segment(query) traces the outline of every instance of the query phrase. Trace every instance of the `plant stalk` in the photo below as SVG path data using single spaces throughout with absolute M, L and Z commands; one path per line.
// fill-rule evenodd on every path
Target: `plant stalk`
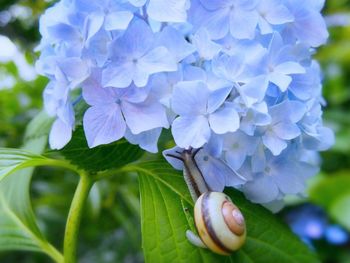
M 94 183 L 93 179 L 89 177 L 89 175 L 85 173 L 80 173 L 80 180 L 74 195 L 73 200 L 71 204 L 66 225 L 64 240 L 64 263 L 77 263 L 77 250 L 79 229 L 85 204 L 92 186 Z

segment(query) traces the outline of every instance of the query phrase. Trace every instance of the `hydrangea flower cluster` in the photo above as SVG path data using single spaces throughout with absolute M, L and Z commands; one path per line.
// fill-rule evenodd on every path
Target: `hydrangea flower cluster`
M 150 152 L 157 152 L 157 142 L 163 128 L 171 128 L 177 148 L 171 150 L 202 148 L 196 159 L 211 190 L 222 191 L 225 186 L 234 186 L 242 190 L 250 201 L 264 204 L 279 201 L 287 194 L 302 194 L 306 179 L 318 171 L 318 152 L 331 146 L 333 142 L 333 133 L 323 126 L 320 66 L 312 58 L 315 49 L 326 42 L 328 34 L 324 20 L 320 12 L 325 0 L 306 1 L 302 0 L 101 0 L 61 0 L 43 15 L 40 22 L 41 42 L 39 48 L 41 56 L 36 65 L 39 72 L 51 79 L 43 94 L 46 110 L 56 118 L 50 134 L 50 146 L 55 149 L 63 148 L 70 140 L 75 126 L 74 104 L 78 94 L 90 106 L 84 114 L 83 124 L 89 148 L 110 143 L 124 138 Z M 181 169 L 182 165 L 175 159 L 167 158 L 175 168 Z
M 311 247 L 313 247 L 313 241 L 324 239 L 331 245 L 340 246 L 346 245 L 350 240 L 350 235 L 345 229 L 340 226 L 335 224 L 331 224 L 328 219 L 326 213 L 320 207 L 313 205 L 309 204 L 305 204 L 294 208 L 287 213 L 285 217 L 286 221 L 289 225 L 295 234 L 299 236 L 303 241 Z

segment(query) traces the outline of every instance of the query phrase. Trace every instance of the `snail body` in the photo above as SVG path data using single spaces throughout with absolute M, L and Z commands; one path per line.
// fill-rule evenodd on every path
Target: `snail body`
M 200 149 L 193 151 L 191 149 L 178 152 L 179 156 L 170 154 L 168 156 L 181 160 L 184 164 L 184 168 L 183 172 L 185 181 L 189 189 L 191 195 L 195 203 L 194 214 L 195 224 L 199 237 L 189 229 L 186 233 L 188 240 L 194 245 L 198 247 L 207 248 L 218 254 L 224 255 L 228 255 L 237 250 L 245 243 L 246 237 L 246 229 L 244 217 L 238 208 L 226 194 L 219 192 L 213 192 L 208 186 L 205 181 L 202 173 L 195 160 L 195 156 Z

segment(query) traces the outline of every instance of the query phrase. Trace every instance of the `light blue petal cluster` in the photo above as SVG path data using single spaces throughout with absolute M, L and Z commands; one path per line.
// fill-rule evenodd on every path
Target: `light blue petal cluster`
M 306 244 L 313 248 L 314 246 L 314 242 L 320 240 L 326 241 L 329 244 L 335 246 L 343 246 L 350 241 L 350 236 L 348 232 L 341 226 L 332 224 L 327 216 L 326 212 L 321 208 L 317 206 L 310 204 L 304 204 L 294 208 L 285 215 L 285 220 L 289 225 L 294 233 L 300 237 Z
M 221 191 L 225 186 L 233 186 L 242 190 L 251 201 L 272 206 L 280 202 L 286 194 L 303 194 L 306 179 L 318 172 L 319 161 L 317 153 L 330 147 L 334 140 L 332 131 L 324 126 L 322 120 L 323 100 L 320 67 L 312 57 L 316 48 L 326 43 L 328 34 L 325 22 L 320 12 L 324 4 L 323 0 L 308 1 L 294 0 L 104 0 L 97 1 L 78 0 L 61 0 L 43 15 L 40 22 L 41 42 L 38 48 L 42 53 L 36 65 L 37 71 L 51 79 L 44 92 L 45 108 L 49 114 L 56 117 L 50 136 L 50 147 L 57 149 L 64 147 L 70 140 L 76 124 L 74 106 L 79 97 L 89 106 L 83 116 L 83 124 L 89 148 L 110 143 L 124 138 L 150 152 L 158 152 L 157 143 L 163 128 L 170 128 L 177 146 L 176 150 L 204 147 L 195 158 L 208 183 L 213 189 Z M 182 169 L 181 164 L 167 158 L 178 169 Z

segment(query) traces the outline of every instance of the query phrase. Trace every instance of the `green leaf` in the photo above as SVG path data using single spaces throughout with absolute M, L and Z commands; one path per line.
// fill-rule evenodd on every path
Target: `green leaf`
M 350 171 L 344 171 L 334 175 L 325 177 L 317 183 L 310 188 L 310 199 L 315 203 L 323 207 L 328 211 L 332 218 L 345 227 L 350 230 L 350 178 Z
M 36 251 L 45 253 L 58 262 L 62 261 L 62 256 L 56 249 L 49 244 L 40 231 L 37 225 L 30 201 L 29 189 L 33 170 L 33 168 L 27 168 L 16 172 L 4 178 L 0 183 L 0 250 L 21 250 Z M 46 115 L 42 113 L 33 120 L 34 125 L 29 125 L 27 131 L 25 138 L 29 138 L 22 147 L 27 150 L 39 154 L 44 151 L 47 142 L 48 130 L 38 133 L 38 127 L 44 127 L 48 119 Z M 27 158 L 36 158 L 40 159 L 39 155 L 24 154 L 22 151 L 18 150 L 18 159 L 24 162 L 28 162 Z M 12 167 L 19 168 L 15 164 L 16 157 L 12 151 L 12 158 L 9 164 L 12 163 Z
M 41 163 L 41 162 L 46 160 L 46 158 L 40 155 L 33 154 L 27 151 L 16 149 L 4 148 L 0 148 L 0 181 L 10 174 L 18 170 L 28 167 L 36 166 L 36 165 Z
M 271 213 L 259 205 L 253 204 L 246 200 L 242 194 L 235 190 L 226 191 L 245 216 L 247 227 L 247 241 L 243 248 L 229 257 L 219 256 L 207 250 L 198 248 L 190 244 L 185 237 L 185 231 L 191 228 L 192 215 L 193 203 L 181 174 L 176 171 L 164 161 L 152 161 L 134 165 L 130 165 L 123 171 L 138 171 L 141 195 L 141 208 L 143 245 L 146 262 L 225 262 L 246 263 L 252 262 L 256 263 L 277 262 L 289 263 L 296 262 L 319 262 L 316 257 L 289 229 L 286 225 L 282 223 Z
M 106 145 L 102 145 L 91 149 L 88 147 L 83 128 L 79 126 L 76 130 L 71 141 L 65 148 L 60 151 L 64 156 L 74 164 L 83 169 L 88 171 L 93 172 L 103 171 L 108 169 L 121 167 L 140 158 L 143 154 L 143 151 L 137 146 L 129 143 L 123 139 L 111 144 Z

